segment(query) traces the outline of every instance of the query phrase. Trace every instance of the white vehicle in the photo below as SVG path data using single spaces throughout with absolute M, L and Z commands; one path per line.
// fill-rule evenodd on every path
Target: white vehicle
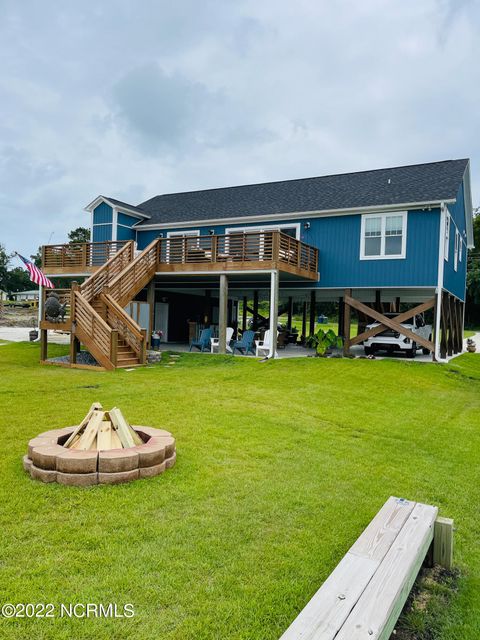
M 365 355 L 372 355 L 378 351 L 386 351 L 390 353 L 397 351 L 405 352 L 407 357 L 414 358 L 418 349 L 417 343 L 399 333 L 388 328 L 380 333 L 364 341 L 364 345 Z M 401 323 L 401 326 L 428 340 L 432 340 L 432 326 L 426 324 L 422 314 L 419 314 L 405 322 Z M 380 323 L 377 322 L 367 325 L 366 330 L 379 326 Z M 387 318 L 395 319 L 398 314 L 394 313 L 385 313 Z M 430 353 L 429 349 L 423 348 L 422 352 L 426 355 Z

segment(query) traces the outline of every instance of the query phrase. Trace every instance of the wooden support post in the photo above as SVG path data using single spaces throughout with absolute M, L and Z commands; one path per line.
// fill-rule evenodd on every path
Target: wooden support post
M 253 294 L 253 316 L 252 329 L 255 330 L 257 329 L 258 317 L 258 291 L 254 291 Z
M 245 331 L 247 328 L 247 306 L 248 302 L 247 300 L 247 296 L 243 296 L 242 313 L 242 331 Z
M 141 332 L 143 337 L 141 350 L 139 354 L 139 364 L 144 364 L 146 363 L 146 359 L 147 337 L 147 330 L 143 328 L 142 327 Z
M 338 330 L 337 334 L 339 337 L 343 337 L 344 333 L 344 302 L 343 297 L 340 297 L 338 303 Z
M 307 302 L 305 301 L 303 302 L 302 319 L 302 338 L 303 336 L 302 344 L 305 344 L 306 337 L 307 313 Z
M 287 308 L 287 327 L 289 332 L 291 332 L 292 328 L 293 307 L 293 297 L 289 295 L 288 299 Z
M 75 343 L 76 339 L 75 335 L 72 332 L 70 335 L 70 352 L 69 356 L 71 365 L 76 363 L 76 358 L 77 352 Z
M 377 312 L 382 312 L 381 294 L 381 290 L 376 290 L 375 293 L 375 310 L 379 311 Z
M 46 329 L 41 329 L 40 332 L 40 361 L 44 361 L 48 359 L 48 333 Z
M 221 274 L 220 277 L 219 304 L 219 346 L 218 351 L 221 355 L 226 353 L 226 335 L 227 323 L 228 301 L 228 279 L 226 274 Z
M 434 528 L 433 551 L 433 560 L 434 564 L 438 564 L 447 569 L 451 569 L 453 564 L 453 540 L 454 522 L 451 518 L 437 517 Z
M 147 288 L 147 302 L 149 306 L 149 325 L 147 328 L 146 336 L 145 340 L 149 348 L 151 347 L 151 336 L 154 329 L 154 322 L 155 300 L 155 278 L 152 278 Z
M 271 274 L 270 301 L 270 316 L 269 320 L 270 336 L 270 350 L 268 356 L 270 358 L 276 357 L 277 353 L 277 336 L 278 314 L 279 279 L 279 272 L 275 269 Z
M 110 355 L 110 359 L 112 363 L 115 367 L 117 366 L 118 350 L 118 331 L 116 330 L 112 330 L 111 334 Z
M 447 335 L 448 331 L 447 318 L 447 310 L 446 295 L 444 291 L 439 294 L 441 302 L 440 305 L 441 310 L 440 329 L 441 336 L 440 341 L 440 358 L 445 359 L 447 355 Z
M 204 324 L 207 326 L 211 325 L 212 319 L 212 309 L 211 290 L 207 289 L 205 291 L 204 320 Z
M 349 304 L 345 301 L 347 297 L 352 297 L 352 289 L 346 289 L 344 293 L 344 311 L 343 334 L 344 341 L 343 346 L 343 350 L 344 356 L 348 356 L 350 352 L 350 340 L 351 318 L 351 308 Z
M 316 293 L 312 289 L 310 297 L 310 303 L 309 332 L 309 336 L 313 336 L 315 332 L 316 308 Z

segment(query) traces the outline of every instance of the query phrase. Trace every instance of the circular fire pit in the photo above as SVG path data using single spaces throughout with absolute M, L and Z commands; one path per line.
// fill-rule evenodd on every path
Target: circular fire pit
M 133 429 L 140 438 L 142 443 L 128 448 L 114 448 L 103 450 L 81 450 L 64 446 L 78 427 L 70 427 L 43 432 L 28 442 L 28 454 L 23 457 L 24 469 L 35 479 L 45 482 L 56 482 L 67 485 L 84 486 L 99 484 L 115 484 L 158 475 L 175 465 L 176 455 L 175 440 L 170 432 L 160 429 L 132 425 Z

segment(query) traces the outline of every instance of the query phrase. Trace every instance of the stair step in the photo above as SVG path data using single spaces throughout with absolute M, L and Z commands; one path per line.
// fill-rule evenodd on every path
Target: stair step
M 136 365 L 140 364 L 138 358 L 132 358 L 134 357 L 130 358 L 118 358 L 117 361 L 117 366 L 119 367 L 123 366 Z

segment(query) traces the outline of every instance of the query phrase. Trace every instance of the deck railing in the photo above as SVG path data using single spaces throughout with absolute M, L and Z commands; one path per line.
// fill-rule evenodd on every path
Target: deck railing
M 58 322 L 60 330 L 62 327 L 61 325 L 69 320 L 71 316 L 71 289 L 48 289 L 44 288 L 43 291 L 42 314 L 41 320 L 43 321 Z M 47 299 L 52 291 L 58 298 L 59 305 L 65 305 L 65 313 L 62 320 L 59 316 L 55 319 L 47 319 L 46 308 L 45 303 Z
M 288 264 L 288 271 L 306 272 L 311 276 L 316 276 L 318 271 L 318 249 L 278 231 L 263 231 L 203 236 L 181 236 L 163 239 L 159 239 L 158 259 L 160 271 L 168 271 L 183 270 L 190 265 L 198 265 L 199 270 L 203 267 L 209 269 L 208 265 L 216 265 L 220 268 L 235 269 L 270 268 L 274 262 L 279 269 Z
M 255 231 L 215 235 L 183 236 L 156 239 L 137 258 L 133 260 L 133 242 L 112 242 L 63 245 L 51 245 L 43 247 L 44 272 L 49 273 L 72 273 L 94 271 L 94 275 L 82 285 L 82 293 L 88 300 L 99 294 L 103 287 L 114 282 L 113 296 L 116 301 L 123 300 L 128 291 L 135 289 L 138 281 L 151 276 L 153 270 L 161 271 L 242 270 L 278 268 L 311 279 L 316 279 L 318 272 L 318 249 L 278 231 Z
M 48 245 L 42 246 L 42 270 L 48 274 L 59 274 L 92 272 L 105 263 L 123 247 L 127 243 L 124 241 L 106 241 L 104 242 L 78 243 L 66 244 Z

